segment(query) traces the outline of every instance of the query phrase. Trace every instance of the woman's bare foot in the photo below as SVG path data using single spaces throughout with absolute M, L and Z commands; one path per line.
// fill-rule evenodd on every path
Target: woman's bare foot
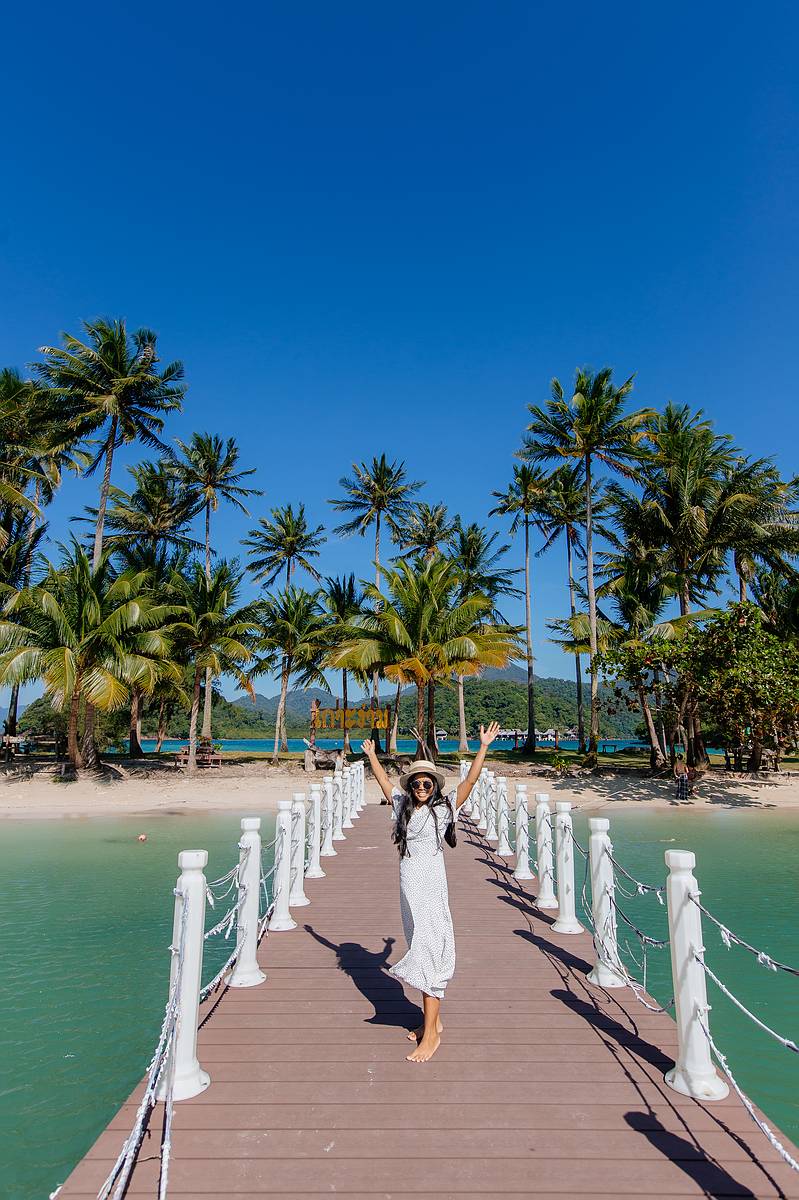
M 410 1031 L 407 1035 L 407 1040 L 412 1041 L 420 1042 L 423 1036 L 424 1030 L 424 1025 L 422 1025 L 414 1030 Z M 443 1033 L 444 1029 L 443 1024 L 440 1019 L 437 1022 L 437 1032 L 439 1035 Z
M 440 1037 L 437 1033 L 429 1038 L 423 1037 L 416 1050 L 406 1056 L 407 1061 L 416 1062 L 426 1062 L 435 1054 L 440 1045 Z

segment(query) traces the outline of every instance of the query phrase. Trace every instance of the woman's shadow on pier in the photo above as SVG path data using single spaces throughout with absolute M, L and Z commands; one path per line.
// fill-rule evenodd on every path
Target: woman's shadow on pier
M 417 1027 L 423 1020 L 423 1014 L 418 1006 L 409 1001 L 400 982 L 387 972 L 388 963 L 395 941 L 394 937 L 384 937 L 382 951 L 374 952 L 355 942 L 334 943 L 306 924 L 304 928 L 315 940 L 336 954 L 338 967 L 348 975 L 355 986 L 374 1009 L 374 1014 L 366 1019 L 366 1023 L 412 1029 Z

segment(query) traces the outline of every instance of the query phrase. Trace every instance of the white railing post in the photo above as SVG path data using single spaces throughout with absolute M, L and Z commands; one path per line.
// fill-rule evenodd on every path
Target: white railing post
M 533 879 L 534 875 L 530 868 L 529 849 L 529 823 L 530 819 L 528 807 L 527 784 L 522 782 L 515 784 L 516 844 L 516 865 L 513 876 L 518 880 L 528 880 Z
M 259 967 L 257 957 L 261 878 L 261 817 L 241 818 L 241 827 L 239 871 L 237 941 L 238 953 L 233 972 L 228 982 L 229 987 L 251 987 L 263 982 L 267 977 Z
M 310 788 L 309 831 L 309 861 L 305 877 L 309 879 L 325 878 L 325 874 L 320 865 L 321 845 L 322 803 L 322 785 L 318 783 L 311 783 Z
M 500 775 L 497 779 L 498 836 L 497 854 L 501 857 L 512 857 L 513 851 L 509 837 L 509 811 L 507 778 Z
M 473 804 L 475 793 L 474 788 L 473 791 L 461 807 L 461 813 L 465 816 L 470 816 L 473 810 Z M 468 774 L 471 765 L 468 760 L 461 759 L 459 763 L 459 782 L 464 782 Z
M 306 850 L 306 801 L 305 794 L 301 792 L 293 793 L 292 809 L 291 866 L 291 885 L 289 899 L 290 907 L 307 906 L 310 902 L 304 891 L 305 860 Z
M 296 928 L 296 923 L 290 915 L 289 901 L 291 888 L 292 800 L 279 800 L 276 826 L 274 885 L 274 907 L 268 926 L 270 932 L 286 931 Z
M 337 852 L 333 846 L 334 820 L 333 788 L 334 784 L 332 775 L 325 775 L 323 781 L 322 830 L 322 845 L 319 854 L 324 857 L 336 856 Z
M 351 770 L 349 766 L 345 765 L 343 769 L 342 787 L 343 803 L 343 820 L 342 825 L 343 829 L 353 828 L 354 824 L 352 818 L 352 781 Z
M 665 1082 L 677 1092 L 701 1100 L 720 1100 L 728 1095 L 729 1089 L 726 1083 L 718 1074 L 712 1060 L 710 1047 L 699 1020 L 700 1015 L 709 1029 L 709 1008 L 707 1001 L 705 973 L 694 955 L 704 953 L 700 910 L 691 900 L 691 895 L 699 897 L 700 893 L 694 874 L 695 856 L 691 851 L 669 850 L 664 854 L 669 873 L 666 884 L 670 949 L 678 1040 L 677 1062 L 664 1076 Z
M 618 950 L 615 910 L 612 902 L 615 891 L 614 867 L 611 860 L 612 848 L 608 832 L 609 821 L 603 818 L 589 818 L 589 856 L 590 864 L 592 920 L 594 928 L 595 965 L 587 976 L 589 982 L 605 988 L 625 987 L 625 980 L 618 968 L 620 962 Z
M 554 909 L 559 907 L 555 889 L 552 828 L 549 795 L 545 793 L 536 793 L 536 808 L 535 812 L 536 832 L 536 852 L 538 868 L 539 889 L 536 899 L 537 906 L 541 909 Z
M 365 804 L 364 785 L 364 763 L 360 761 L 354 765 L 354 775 L 356 798 L 356 809 L 359 816 Z
M 189 850 L 178 853 L 178 864 L 181 871 L 176 887 L 172 940 L 173 954 L 170 975 L 170 993 L 175 983 L 178 970 L 177 952 L 183 917 L 183 903 L 187 905 L 186 927 L 178 999 L 178 1015 L 174 1046 L 173 1097 L 175 1101 L 188 1099 L 204 1091 L 210 1085 L 210 1076 L 201 1068 L 197 1056 L 197 1038 L 199 1003 L 203 960 L 206 890 L 206 879 L 203 871 L 209 857 L 206 850 Z M 158 1098 L 162 1098 L 166 1090 L 166 1076 L 159 1088 Z
M 577 920 L 574 875 L 574 847 L 572 833 L 571 802 L 559 800 L 556 804 L 556 846 L 559 913 L 552 927 L 553 932 L 564 934 L 578 934 L 584 932 L 583 928 Z
M 487 776 L 488 786 L 488 797 L 487 826 L 485 834 L 486 840 L 498 842 L 497 819 L 497 779 L 494 772 L 489 771 Z
M 478 824 L 478 828 L 483 834 L 487 830 L 488 814 L 488 769 L 484 767 L 481 770 L 478 782 L 478 811 L 479 817 Z
M 336 841 L 346 840 L 346 836 L 343 832 L 343 773 L 337 770 L 333 777 L 333 810 L 334 814 L 333 833 L 333 840 Z

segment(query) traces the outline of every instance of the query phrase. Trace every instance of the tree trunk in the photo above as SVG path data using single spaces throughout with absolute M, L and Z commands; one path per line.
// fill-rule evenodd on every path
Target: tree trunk
M 592 499 L 591 454 L 585 454 L 586 481 L 585 486 L 586 508 L 586 575 L 589 606 L 590 686 L 591 705 L 590 712 L 589 742 L 585 765 L 593 767 L 597 765 L 597 753 L 599 730 L 598 682 L 598 639 L 596 598 L 594 576 Z
M 458 703 L 459 725 L 459 753 L 463 754 L 469 751 L 466 723 L 465 708 L 464 679 L 463 675 L 458 675 Z
M 286 705 L 286 699 L 288 688 L 288 682 L 289 674 L 287 657 L 283 656 L 281 671 L 281 689 L 277 713 L 276 715 L 275 736 L 272 764 L 278 764 L 278 753 L 280 745 Z M 287 749 L 287 745 L 283 748 Z
M 202 670 L 199 666 L 195 666 L 189 728 L 189 745 L 187 771 L 192 774 L 197 768 L 197 728 L 200 703 L 200 697 Z
M 84 764 L 78 736 L 78 727 L 80 703 L 80 686 L 78 680 L 71 698 L 68 721 L 67 740 L 67 757 L 74 770 L 80 770 Z
M 156 753 L 160 754 L 166 737 L 166 703 L 162 700 L 159 705 L 156 744 Z
M 402 684 L 398 680 L 396 692 L 391 732 L 390 741 L 390 753 L 397 754 L 397 748 L 398 730 L 401 692 Z
M 761 768 L 763 747 L 762 740 L 753 736 L 752 741 L 752 746 L 746 768 L 747 772 L 758 772 Z
M 213 693 L 212 682 L 213 678 L 211 668 L 207 667 L 205 674 L 205 687 L 203 717 L 201 735 L 203 739 L 211 740 L 212 731 L 212 711 Z M 205 567 L 206 579 L 210 587 L 211 575 L 210 529 L 210 499 L 206 502 L 205 523 Z
M 427 688 L 427 739 L 428 751 L 432 757 L 432 761 L 437 761 L 438 753 L 438 745 L 436 735 L 435 708 L 435 680 L 431 679 L 428 683 Z
M 138 689 L 134 688 L 131 691 L 129 739 L 129 758 L 136 758 L 143 757 L 143 751 L 140 740 L 141 718 L 141 695 Z
M 666 763 L 660 747 L 654 722 L 645 689 L 641 687 L 638 691 L 639 702 L 646 726 L 650 747 L 650 766 L 652 770 L 660 770 Z
M 85 706 L 84 723 L 82 742 L 82 748 L 83 766 L 92 770 L 98 769 L 100 765 L 100 758 L 94 734 L 95 726 L 95 708 L 87 702 Z
M 8 711 L 5 723 L 6 732 L 8 736 L 16 736 L 17 730 L 17 723 L 18 705 L 20 685 L 16 682 L 11 688 Z
M 523 753 L 532 754 L 536 752 L 535 706 L 534 679 L 534 670 L 532 648 L 531 601 L 530 559 L 529 548 L 529 524 L 528 513 L 524 512 L 525 574 L 525 608 L 527 687 L 527 735 L 523 748 Z
M 112 420 L 110 429 L 104 452 L 104 471 L 100 494 L 96 524 L 93 554 L 93 570 L 96 570 L 102 554 L 105 515 L 110 487 L 111 472 L 117 432 L 117 419 L 115 415 Z
M 584 701 L 582 680 L 581 657 L 579 653 L 575 655 L 578 743 L 578 749 L 579 753 L 585 753 Z M 573 620 L 576 614 L 575 594 L 572 555 L 572 530 L 570 526 L 566 526 L 566 537 L 570 614 Z
M 347 725 L 348 686 L 348 678 L 347 669 L 342 669 L 342 687 L 344 715 L 344 740 L 343 747 L 345 755 L 349 753 L 351 748 L 349 731 Z
M 421 740 L 424 734 L 424 718 L 425 714 L 424 695 L 424 684 L 417 682 L 417 715 L 416 726 L 418 737 L 416 751 L 416 758 L 420 757 L 423 753 L 423 748 Z

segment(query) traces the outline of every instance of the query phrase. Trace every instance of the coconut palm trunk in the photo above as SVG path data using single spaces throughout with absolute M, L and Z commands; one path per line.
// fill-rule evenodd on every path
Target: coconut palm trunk
M 423 748 L 421 740 L 424 731 L 425 705 L 424 699 L 425 695 L 425 684 L 421 682 L 416 684 L 417 690 L 417 713 L 416 728 L 418 737 L 416 749 L 416 753 L 417 757 L 423 754 Z
M 144 753 L 140 742 L 141 730 L 141 692 L 136 688 L 131 688 L 129 739 L 129 758 L 136 758 L 142 757 Z
M 650 765 L 652 770 L 657 770 L 665 766 L 665 759 L 662 753 L 655 725 L 644 687 L 638 689 L 638 697 L 647 732 L 650 748 Z
M 528 724 L 527 735 L 523 749 L 525 753 L 535 753 L 536 749 L 534 670 L 532 646 L 531 587 L 529 538 L 529 517 L 525 511 L 524 520 L 525 568 L 525 606 L 527 681 L 527 714 Z
M 30 587 L 32 566 L 32 551 L 36 528 L 36 518 L 38 513 L 41 496 L 41 484 L 37 478 L 34 491 L 34 508 L 30 518 L 27 539 L 27 559 L 24 570 L 23 584 L 24 588 Z M 15 682 L 11 688 L 6 724 L 6 731 L 9 736 L 16 736 L 17 731 L 20 684 Z
M 345 754 L 349 753 L 350 749 L 350 739 L 349 730 L 347 726 L 348 685 L 348 673 L 346 669 L 342 669 L 342 691 L 344 714 L 344 741 L 343 746 Z
M 279 748 L 281 744 L 281 734 L 285 711 L 289 676 L 287 658 L 284 656 L 281 667 L 281 689 L 276 717 L 274 746 L 273 755 L 273 764 L 277 764 L 279 757 Z
M 102 554 L 105 516 L 110 488 L 110 482 L 114 451 L 116 443 L 118 423 L 116 415 L 112 420 L 104 452 L 104 471 L 99 500 L 95 532 L 93 552 L 93 569 L 96 570 Z
M 584 703 L 582 679 L 581 656 L 577 652 L 575 659 L 578 741 L 578 749 L 580 753 L 585 753 Z M 572 527 L 566 526 L 566 538 L 570 611 L 572 620 L 576 614 L 575 591 L 573 571 L 572 548 Z
M 435 706 L 435 680 L 431 679 L 427 685 L 427 739 L 428 749 L 432 757 L 433 761 L 437 761 L 438 753 L 438 745 L 436 735 Z
M 67 757 L 73 769 L 78 770 L 83 766 L 83 760 L 78 733 L 80 702 L 80 681 L 78 678 L 71 699 L 68 719 L 67 740 Z
M 590 711 L 589 740 L 586 765 L 596 766 L 597 756 L 599 729 L 598 682 L 598 637 L 596 597 L 594 577 L 592 502 L 591 456 L 586 453 L 585 458 L 586 538 L 586 573 L 589 608 L 590 684 L 591 707 Z
M 379 593 L 381 581 L 380 560 L 380 512 L 376 512 L 375 521 L 375 588 Z M 372 697 L 374 706 L 379 708 L 379 670 L 375 667 L 372 678 Z M 379 753 L 381 748 L 377 730 L 373 729 L 373 736 L 376 742 L 376 749 Z
M 463 675 L 458 675 L 458 704 L 459 726 L 459 753 L 468 753 L 469 749 L 466 724 L 464 686 L 464 679 Z
M 203 715 L 201 735 L 203 739 L 210 739 L 212 730 L 212 711 L 213 689 L 212 683 L 213 679 L 211 668 L 207 667 L 205 674 L 205 686 Z M 205 520 L 205 566 L 206 578 L 210 587 L 211 575 L 210 528 L 210 516 L 211 508 L 209 499 L 206 503 Z
M 189 730 L 189 744 L 187 770 L 192 773 L 197 769 L 197 728 L 200 704 L 200 698 L 202 674 L 202 669 L 196 665 L 194 675 Z
M 390 740 L 390 753 L 397 754 L 398 729 L 401 693 L 402 684 L 398 680 L 394 704 Z
M 166 737 L 166 703 L 162 700 L 159 705 L 158 716 L 156 744 L 155 750 L 157 754 L 160 754 Z

